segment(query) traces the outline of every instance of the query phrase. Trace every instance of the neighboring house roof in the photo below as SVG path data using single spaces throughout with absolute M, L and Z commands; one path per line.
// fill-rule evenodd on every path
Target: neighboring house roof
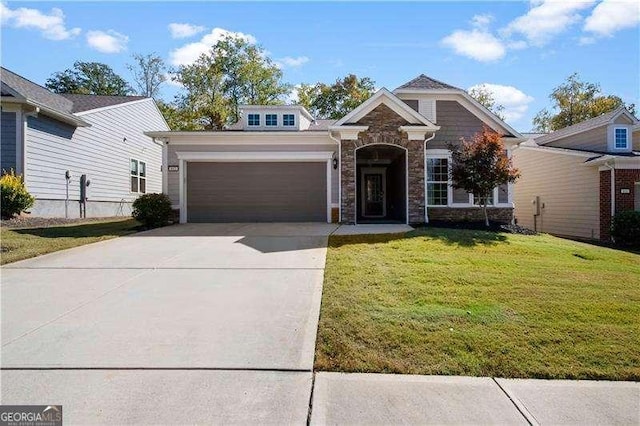
M 121 104 L 148 98 L 144 96 L 119 96 L 97 95 L 71 94 L 61 94 L 64 98 L 72 102 L 72 106 L 71 113 L 78 113 L 92 110 Z
M 535 139 L 543 136 L 548 134 L 549 133 L 535 132 L 521 132 L 521 135 L 526 138 Z
M 463 90 L 445 83 L 427 76 L 424 74 L 420 74 L 419 76 L 404 84 L 395 89 L 446 89 Z
M 52 92 L 48 89 L 20 76 L 1 66 L 0 71 L 0 79 L 2 83 L 2 96 L 9 96 L 13 98 L 18 102 L 22 102 L 41 109 L 46 115 L 46 113 L 64 121 L 79 126 L 87 126 L 88 124 L 78 117 L 74 116 L 72 112 L 73 104 L 71 101 L 60 95 Z
M 634 125 L 638 123 L 638 119 L 623 106 L 621 106 L 616 109 L 607 113 L 601 114 L 601 115 L 561 129 L 555 131 L 535 139 L 539 145 L 544 145 L 562 138 L 577 134 L 610 124 L 621 115 L 627 115 L 632 120 Z

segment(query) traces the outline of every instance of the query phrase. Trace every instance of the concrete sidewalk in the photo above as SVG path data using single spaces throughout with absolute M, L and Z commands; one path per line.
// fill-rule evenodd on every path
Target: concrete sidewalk
M 518 379 L 495 379 L 484 377 L 429 376 L 405 375 L 326 373 L 320 372 L 315 375 L 311 416 L 311 425 L 336 424 L 523 424 L 584 425 L 588 424 L 635 425 L 640 424 L 640 382 L 626 382 L 550 380 Z

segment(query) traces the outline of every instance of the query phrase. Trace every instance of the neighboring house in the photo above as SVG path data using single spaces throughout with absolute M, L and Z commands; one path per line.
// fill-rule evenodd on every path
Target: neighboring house
M 610 238 L 611 215 L 624 210 L 640 210 L 640 152 L 633 151 L 640 138 L 638 119 L 622 107 L 594 118 L 521 143 L 513 152 L 514 163 L 522 175 L 515 185 L 515 215 L 519 224 L 543 232 L 580 238 L 606 240 Z
M 83 206 L 87 217 L 104 217 L 130 214 L 132 202 L 143 192 L 162 192 L 162 146 L 143 133 L 152 129 L 169 129 L 152 98 L 134 96 L 58 95 L 2 67 L 0 76 L 1 84 L 1 165 L 4 172 L 13 169 L 24 176 L 27 188 L 37 200 L 30 212 L 33 216 L 56 217 L 79 217 Z M 89 180 L 89 185 L 85 187 L 86 203 L 81 204 L 81 181 Z
M 271 221 L 339 221 L 343 223 L 393 222 L 419 224 L 435 221 L 483 220 L 482 213 L 470 193 L 452 188 L 449 176 L 451 157 L 448 144 L 460 144 L 461 137 L 470 138 L 485 125 L 502 134 L 508 154 L 515 144 L 524 140 L 517 132 L 473 99 L 463 90 L 421 75 L 391 92 L 383 88 L 340 120 L 315 120 L 302 106 L 242 106 L 242 119 L 222 132 L 179 132 L 155 131 L 145 133 L 164 143 L 164 189 L 180 212 L 180 222 Z M 495 189 L 488 211 L 494 221 L 511 222 L 513 213 L 512 188 L 510 184 Z

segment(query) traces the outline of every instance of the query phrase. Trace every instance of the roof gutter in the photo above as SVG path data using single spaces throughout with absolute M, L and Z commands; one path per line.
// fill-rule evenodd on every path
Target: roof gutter
M 91 125 L 87 122 L 81 119 L 70 114 L 61 113 L 57 111 L 43 105 L 39 103 L 26 99 L 26 100 L 19 102 L 32 107 L 36 110 L 37 113 L 42 112 L 65 123 L 73 125 L 77 127 L 90 127 Z
M 615 215 L 615 165 L 614 161 L 608 161 L 604 163 L 604 166 L 610 169 L 610 196 L 611 220 L 612 222 Z

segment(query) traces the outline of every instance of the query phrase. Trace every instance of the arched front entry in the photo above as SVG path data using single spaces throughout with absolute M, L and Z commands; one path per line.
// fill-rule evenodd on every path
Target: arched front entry
M 388 144 L 369 144 L 355 148 L 356 216 L 356 223 L 408 223 L 408 194 L 407 187 L 408 174 L 407 149 L 398 145 Z

